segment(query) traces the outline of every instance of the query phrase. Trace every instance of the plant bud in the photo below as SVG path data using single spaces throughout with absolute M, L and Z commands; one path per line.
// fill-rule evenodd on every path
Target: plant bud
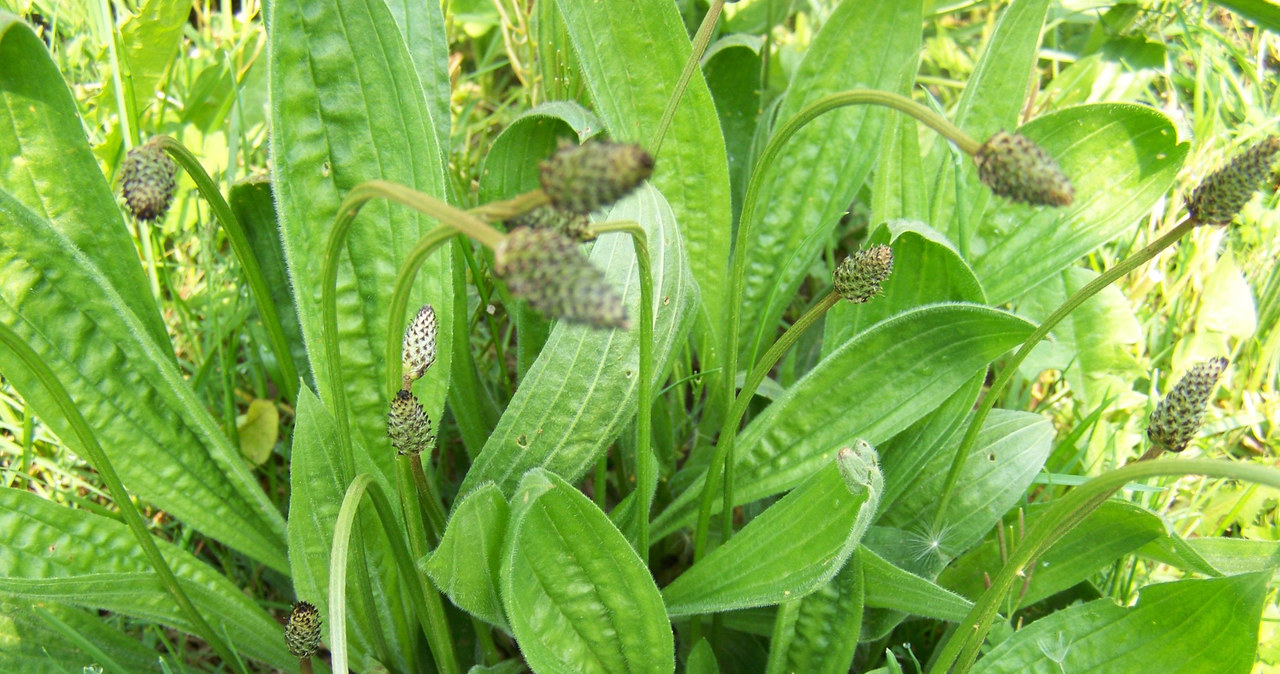
M 1147 432 L 1150 440 L 1172 452 L 1182 452 L 1198 432 L 1203 422 L 1206 406 L 1215 385 L 1228 363 L 1226 358 L 1219 357 L 1195 365 L 1184 375 L 1150 415 Z
M 496 248 L 494 272 L 506 282 L 512 294 L 528 301 L 531 306 L 548 317 L 570 322 L 583 323 L 596 328 L 628 328 L 629 324 L 621 297 L 607 284 L 603 272 L 591 264 L 579 248 L 578 243 L 556 230 L 521 227 L 511 231 Z
M 436 338 L 438 326 L 434 308 L 429 304 L 424 304 L 405 331 L 402 349 L 402 362 L 403 374 L 406 387 L 414 381 L 423 377 L 430 366 L 434 363 L 436 355 Z
M 572 213 L 587 214 L 613 203 L 627 194 L 653 173 L 654 159 L 638 145 L 592 141 L 580 146 L 574 146 L 570 143 L 562 143 L 557 152 L 540 164 L 540 180 L 543 190 L 556 208 Z
M 410 456 L 420 454 L 430 448 L 435 439 L 432 430 L 431 420 L 417 399 L 409 390 L 401 389 L 391 403 L 388 418 L 388 435 L 400 455 Z
M 1273 178 L 1272 168 L 1276 153 L 1280 150 L 1280 137 L 1270 136 L 1231 159 L 1229 163 L 1203 180 L 1187 201 L 1188 212 L 1201 224 L 1228 224 L 1250 199 L 1256 191 Z
M 1000 131 L 987 140 L 980 148 L 974 158 L 981 181 L 994 193 L 1012 200 L 1035 205 L 1064 206 L 1071 204 L 1074 196 L 1073 187 L 1054 160 L 1041 148 L 1029 139 L 1019 134 Z
M 587 215 L 563 211 L 549 205 L 542 205 L 518 216 L 507 223 L 511 228 L 520 227 L 555 229 L 580 242 L 587 242 L 595 239 L 590 230 L 590 222 Z
M 153 141 L 131 148 L 123 162 L 120 181 L 122 194 L 131 213 L 140 221 L 151 221 L 163 218 L 172 204 L 176 184 L 175 179 L 178 168 L 172 159 Z
M 293 607 L 285 629 L 285 639 L 289 650 L 296 658 L 308 658 L 315 654 L 319 648 L 321 637 L 321 618 L 316 607 L 307 602 L 297 602 Z
M 864 303 L 881 292 L 882 283 L 889 278 L 893 268 L 893 251 L 888 245 L 876 245 L 847 257 L 836 269 L 833 274 L 834 290 L 845 299 L 855 303 Z

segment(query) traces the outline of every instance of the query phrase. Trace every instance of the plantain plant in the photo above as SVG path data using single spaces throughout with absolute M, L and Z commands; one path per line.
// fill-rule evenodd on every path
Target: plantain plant
M 159 670 L 661 672 L 900 671 L 899 656 L 928 671 L 1249 671 L 1277 554 L 1275 543 L 1183 538 L 1136 498 L 1153 478 L 1199 474 L 1280 488 L 1280 470 L 1227 459 L 1189 458 L 1217 384 L 1247 375 L 1251 363 L 1213 358 L 1152 399 L 1148 441 L 1125 444 L 1126 459 L 1088 479 L 1059 465 L 1120 391 L 1100 354 L 1125 350 L 1107 324 L 1125 302 L 1112 284 L 1202 227 L 1228 225 L 1259 191 L 1273 184 L 1277 139 L 1259 127 L 1256 145 L 1183 191 L 1189 145 L 1162 111 L 1132 102 L 1050 105 L 1023 124 L 1050 0 L 1017 0 L 1003 8 L 954 106 L 922 96 L 919 61 L 926 12 L 945 11 L 924 0 L 816 2 L 802 15 L 818 22 L 803 53 L 779 73 L 769 32 L 789 13 L 759 0 L 724 18 L 724 2 L 498 1 L 509 56 L 530 103 L 487 144 L 475 186 L 458 185 L 450 85 L 450 3 L 391 0 L 296 0 L 266 6 L 271 174 L 222 194 L 197 157 L 170 137 L 136 145 L 121 171 L 119 202 L 86 139 L 76 104 L 41 39 L 22 18 L 0 13 L 0 155 L 13 158 L 0 177 L 0 371 L 40 420 L 101 475 L 111 508 L 66 508 L 23 488 L 1 489 L 0 670 L 53 671 L 93 664 L 114 672 Z M 164 218 L 178 167 L 189 175 L 234 249 L 265 335 L 280 401 L 292 408 L 287 501 L 266 492 L 228 427 L 180 368 L 129 225 Z M 1057 427 L 1017 396 L 1044 368 L 1070 372 L 1098 413 Z M 230 572 L 155 534 L 142 509 L 159 509 L 259 574 L 272 596 L 247 595 Z M 1095 580 L 1134 557 L 1167 565 L 1179 579 L 1145 586 L 1134 603 L 1115 603 Z M 202 658 L 171 648 L 168 659 L 99 618 L 102 611 L 198 637 Z M 1149 245 L 1098 271 L 1080 265 L 1166 210 L 1180 218 Z M 250 239 L 250 220 L 277 233 L 288 281 L 272 275 L 272 237 Z M 861 246 L 845 245 L 851 202 L 867 215 Z

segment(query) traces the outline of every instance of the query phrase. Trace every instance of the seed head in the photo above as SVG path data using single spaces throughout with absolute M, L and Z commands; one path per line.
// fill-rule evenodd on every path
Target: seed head
M 607 283 L 603 272 L 591 264 L 580 250 L 577 242 L 556 230 L 519 227 L 510 231 L 495 251 L 495 273 L 504 280 L 512 294 L 528 301 L 534 308 L 548 317 L 570 322 L 583 323 L 598 328 L 628 328 L 629 324 L 621 298 Z
M 427 370 L 435 362 L 436 352 L 437 319 L 433 307 L 429 304 L 424 304 L 405 331 L 402 349 L 402 366 L 405 386 L 424 376 Z
M 178 167 L 153 139 L 130 150 L 123 162 L 120 181 L 122 194 L 130 211 L 140 221 L 151 221 L 163 218 L 172 203 L 175 190 L 175 178 Z
M 1187 201 L 1187 207 L 1192 216 L 1202 224 L 1228 224 L 1260 187 L 1273 178 L 1272 168 L 1276 155 L 1280 150 L 1280 137 L 1269 136 L 1231 159 L 1226 165 L 1203 180 Z
M 881 292 L 882 283 L 891 275 L 893 267 L 893 251 L 888 245 L 876 245 L 847 257 L 836 269 L 833 274 L 834 290 L 845 299 L 855 303 L 865 303 Z
M 655 160 L 638 145 L 593 141 L 580 146 L 574 146 L 570 143 L 562 143 L 557 152 L 540 164 L 540 179 L 542 188 L 556 208 L 572 213 L 587 214 L 612 203 L 626 195 L 652 174 Z
M 399 454 L 409 456 L 420 454 L 430 449 L 435 440 L 432 430 L 431 420 L 417 399 L 409 390 L 401 389 L 391 403 L 388 418 L 388 435 Z
M 321 636 L 321 618 L 315 606 L 307 602 L 299 602 L 294 604 L 285 629 L 285 640 L 290 651 L 296 658 L 308 658 L 315 654 L 319 648 Z
M 1066 206 L 1073 202 L 1074 190 L 1070 182 L 1050 155 L 1029 139 L 1019 134 L 1000 131 L 995 134 L 981 146 L 974 158 L 982 182 L 994 193 L 1012 200 L 1035 205 Z
M 1203 422 L 1206 406 L 1215 385 L 1228 363 L 1226 358 L 1218 357 L 1195 365 L 1184 375 L 1150 415 L 1147 432 L 1150 440 L 1172 452 L 1182 452 L 1198 432 Z
M 532 228 L 546 228 L 555 229 L 580 242 L 587 242 L 595 239 L 590 230 L 590 222 L 587 215 L 560 210 L 550 205 L 542 205 L 518 216 L 507 223 L 512 228 L 522 226 Z

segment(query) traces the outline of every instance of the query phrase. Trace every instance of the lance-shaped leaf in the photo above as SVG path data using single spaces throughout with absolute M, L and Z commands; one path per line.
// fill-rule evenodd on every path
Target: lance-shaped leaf
M 976 663 L 972 671 L 987 674 L 1006 672 L 1053 671 L 1061 672 L 1116 671 L 1248 672 L 1254 665 L 1258 631 L 1270 571 L 1214 579 L 1177 581 L 1142 588 L 1135 607 L 1121 607 L 1106 598 L 1053 613 L 1019 630 Z
M 503 609 L 499 592 L 499 579 L 502 551 L 509 518 L 509 505 L 495 485 L 488 484 L 469 494 L 454 507 L 440 544 L 421 565 L 434 584 L 452 600 L 454 604 L 471 614 L 505 630 L 510 631 Z
M 127 526 L 114 519 L 64 507 L 25 491 L 0 488 L 0 530 L 23 533 L 8 537 L 0 544 L 0 596 L 37 600 L 109 611 L 160 623 L 191 633 L 195 630 L 159 581 Z M 290 655 L 282 639 L 262 638 L 267 634 L 283 634 L 280 625 L 225 576 L 174 545 L 157 540 L 164 557 L 198 611 L 241 653 L 277 668 L 296 671 L 297 660 Z
M 557 0 L 595 110 L 614 140 L 647 144 L 657 127 L 691 51 L 690 42 L 676 5 L 668 2 L 611 3 L 592 0 Z M 670 203 L 689 254 L 689 264 L 694 278 L 702 291 L 703 335 L 714 336 L 725 298 L 725 272 L 729 262 L 731 213 L 726 151 L 714 105 L 700 70 L 696 69 L 670 124 L 662 149 L 646 148 L 658 156 L 653 182 Z
M 160 661 L 155 650 L 104 621 L 98 612 L 44 602 L 24 602 L 20 600 L 0 601 L 0 671 L 19 672 L 26 674 L 61 674 L 65 672 L 85 670 L 88 663 L 98 664 L 105 671 L 160 672 Z
M 241 456 L 203 406 L 171 358 L 171 350 L 154 342 L 97 265 L 51 224 L 0 190 L 0 291 L 0 320 L 14 330 L 53 370 L 97 436 L 101 446 L 128 489 L 200 531 L 276 569 L 286 570 L 283 518 L 258 485 Z M 56 403 L 31 372 L 8 349 L 0 349 L 0 367 L 12 384 L 74 451 L 80 447 Z
M 816 257 L 828 244 L 833 231 L 876 162 L 887 110 L 878 106 L 856 105 L 826 113 L 805 126 L 788 141 L 771 166 L 760 166 L 759 185 L 750 185 L 747 192 L 759 195 L 744 249 L 735 254 L 747 256 L 741 307 L 742 362 L 749 364 L 774 341 L 779 320 Z M 844 90 L 860 88 L 906 92 L 905 71 L 915 71 L 921 37 L 921 0 L 899 0 L 895 2 L 847 2 L 839 4 L 823 24 L 796 70 L 776 117 L 784 123 L 818 98 Z M 859 39 L 853 36 L 877 36 L 873 39 Z
M 289 263 L 302 331 L 311 355 L 312 373 L 321 394 L 335 386 L 346 387 L 351 435 L 363 439 L 384 486 L 389 488 L 393 453 L 385 436 L 388 367 L 400 370 L 399 362 L 385 363 L 391 293 L 401 262 L 434 222 L 415 211 L 377 199 L 367 204 L 352 225 L 338 270 L 337 295 L 338 331 L 342 363 L 330 364 L 320 357 L 321 275 L 329 234 L 341 201 L 354 186 L 374 178 L 397 182 L 443 199 L 445 193 L 443 165 L 435 128 L 418 73 L 399 26 L 382 0 L 275 2 L 269 15 L 272 170 L 284 247 Z M 440 323 L 437 364 L 417 386 L 420 399 L 431 419 L 440 419 L 450 370 L 452 327 L 452 278 L 449 255 L 437 251 L 419 272 L 408 306 L 434 305 Z
M 503 601 L 521 651 L 534 672 L 674 672 L 674 638 L 657 588 L 644 563 L 604 513 L 574 487 L 549 471 L 535 469 L 526 474 L 516 490 L 501 571 Z
M 634 416 L 638 393 L 639 331 L 634 325 L 629 331 L 603 330 L 560 323 L 554 329 L 465 479 L 460 491 L 465 492 L 491 479 L 508 494 L 528 468 L 544 467 L 572 481 L 582 476 Z M 690 328 L 698 293 L 686 263 L 686 253 L 676 229 L 673 214 L 655 188 L 645 185 L 613 207 L 606 219 L 636 221 L 646 229 L 654 288 L 654 382 L 659 382 L 676 349 Z M 638 317 L 639 291 L 638 269 L 630 235 L 607 234 L 595 242 L 590 261 L 606 271 L 606 281 L 621 292 L 630 317 Z
M 700 560 L 664 589 L 663 595 L 670 616 L 723 611 L 800 599 L 824 584 L 841 569 L 873 519 L 883 486 L 874 450 L 866 443 L 859 440 L 852 449 L 841 450 L 835 463 L 822 468 L 800 486 L 751 521 L 729 541 Z
M 859 639 L 863 611 L 864 585 L 863 569 L 856 550 L 841 571 L 811 594 L 800 600 L 796 609 L 796 617 L 787 640 L 786 671 L 828 674 L 848 674 Z
M 953 303 L 916 308 L 879 323 L 845 343 L 787 391 L 747 426 L 736 443 L 737 505 L 788 490 L 834 458 L 835 450 L 856 436 L 874 444 L 889 438 L 938 406 L 973 377 L 974 372 L 1027 337 L 1034 328 L 1021 318 L 983 306 Z M 663 536 L 692 521 L 703 478 L 697 479 L 654 522 L 654 537 Z

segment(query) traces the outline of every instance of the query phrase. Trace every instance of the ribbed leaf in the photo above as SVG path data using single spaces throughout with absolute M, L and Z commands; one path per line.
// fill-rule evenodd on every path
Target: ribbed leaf
M 1109 598 L 1058 611 L 1023 628 L 976 663 L 973 671 L 985 674 L 1004 672 L 1076 672 L 1099 671 L 1132 672 L 1247 672 L 1252 670 L 1262 609 L 1270 572 L 1203 580 L 1186 580 L 1143 587 L 1136 606 L 1129 608 L 1118 606 Z
M 983 306 L 960 304 L 939 304 L 910 310 L 880 323 L 852 339 L 818 365 L 750 423 L 739 437 L 736 450 L 736 503 L 745 503 L 791 488 L 832 459 L 837 449 L 857 437 L 874 444 L 891 437 L 935 408 L 969 380 L 975 371 L 1028 336 L 1033 327 L 1018 317 Z M 701 477 L 675 499 L 654 523 L 655 539 L 691 522 L 702 483 Z
M 1037 559 L 1025 593 L 1020 592 L 1020 606 L 1027 606 L 1089 578 L 1100 569 L 1164 534 L 1164 525 L 1157 516 L 1142 508 L 1125 502 L 1109 501 L 1097 509 Z M 939 584 L 966 596 L 976 598 L 986 589 L 983 574 L 994 575 L 1001 565 L 1001 555 L 997 541 L 992 539 L 975 548 L 949 566 L 939 577 Z M 1036 519 L 1037 509 L 1027 519 L 1028 530 Z
M 662 591 L 668 614 L 673 616 L 714 612 L 772 604 L 801 598 L 821 587 L 838 572 L 857 545 L 875 513 L 883 486 L 872 449 L 851 458 L 859 472 L 853 477 L 833 464 L 822 468 L 800 486 L 752 520 L 741 531 L 693 565 Z
M 122 63 L 121 75 L 127 83 L 125 92 L 133 98 L 132 104 L 140 117 L 157 101 L 156 93 L 166 72 L 171 66 L 182 42 L 184 29 L 194 0 L 149 0 L 139 8 L 137 15 L 131 17 L 119 27 L 117 55 Z M 95 102 L 95 107 L 115 108 L 116 103 L 115 78 L 107 76 Z M 118 149 L 120 139 L 117 133 L 112 141 Z
M 889 244 L 893 250 L 895 271 L 882 286 L 883 294 L 864 304 L 842 302 L 831 308 L 825 318 L 823 354 L 829 354 L 849 339 L 882 320 L 909 309 L 937 302 L 958 301 L 985 303 L 985 295 L 973 271 L 943 237 L 923 223 L 899 220 L 887 223 L 884 228 L 877 230 L 868 244 Z
M 997 304 L 1009 301 L 1130 228 L 1166 195 L 1182 164 L 1190 145 L 1177 142 L 1177 132 L 1167 117 L 1150 107 L 1124 104 L 1083 105 L 1042 117 L 1022 127 L 1019 131 L 1039 144 L 1058 161 L 1076 189 L 1076 199 L 1069 208 L 1035 209 L 1002 201 L 985 217 L 990 226 L 984 229 L 987 249 L 975 258 L 974 268 L 987 291 L 990 301 Z
M 600 2 L 596 0 L 556 0 L 596 110 L 613 139 L 648 144 L 692 49 L 675 4 L 668 2 Z M 658 158 L 653 182 L 670 203 L 688 252 L 690 269 L 702 293 L 705 335 L 715 335 L 725 296 L 725 274 L 729 259 L 731 214 L 726 152 L 713 102 L 700 72 L 696 70 L 672 121 Z
M 506 534 L 510 510 L 506 500 L 494 485 L 488 484 L 469 494 L 454 507 L 440 544 L 422 566 L 437 588 L 449 596 L 455 605 L 480 618 L 510 632 L 499 594 L 499 577 L 503 542 Z
M 791 138 L 772 166 L 765 167 L 759 185 L 751 187 L 762 197 L 755 212 L 745 250 L 736 252 L 747 257 L 741 312 L 743 364 L 749 364 L 773 342 L 780 316 L 793 299 L 814 258 L 827 246 L 833 230 L 875 163 L 886 115 L 884 107 L 854 106 L 830 112 L 809 123 Z M 794 74 L 778 112 L 778 120 L 789 120 L 807 105 L 828 94 L 854 88 L 897 90 L 904 86 L 904 72 L 915 69 L 921 38 L 921 0 L 900 0 L 896 2 L 842 2 L 821 27 Z M 872 39 L 859 39 L 855 36 L 876 36 Z
M 264 494 L 242 458 L 195 395 L 171 357 L 171 350 L 157 346 L 99 268 L 47 221 L 28 210 L 6 192 L 0 191 L 0 292 L 0 319 L 20 336 L 59 377 L 128 489 L 189 525 L 277 570 L 286 571 L 283 518 Z M 7 349 L 0 349 L 0 371 L 74 451 L 81 448 L 53 400 L 28 369 Z
M 0 188 L 10 192 L 17 200 L 58 229 L 92 260 L 119 294 L 124 307 L 135 313 L 145 333 L 172 358 L 168 337 L 115 197 L 89 148 L 74 100 L 41 40 L 18 17 L 0 11 L 0 119 L 0 127 L 7 129 L 0 137 L 0 156 L 14 158 L 0 165 Z
M 761 115 L 762 95 L 760 91 L 762 62 L 761 48 L 763 41 L 759 36 L 733 33 L 721 38 L 709 46 L 703 58 L 703 68 L 708 87 L 714 99 L 725 140 L 731 189 L 733 213 L 740 213 L 742 198 L 753 162 L 752 143 Z
M 859 548 L 858 554 L 864 569 L 865 606 L 953 622 L 961 621 L 972 607 L 971 603 L 962 597 L 945 589 L 934 583 L 893 565 L 865 545 Z
M 0 544 L 0 595 L 105 610 L 165 624 L 190 633 L 194 630 L 155 575 L 131 532 L 123 523 L 85 511 L 61 507 L 30 492 L 0 488 L 0 530 L 22 532 L 22 536 L 8 537 Z M 224 575 L 171 544 L 158 541 L 161 552 L 202 616 L 240 652 L 277 668 L 296 671 L 297 659 L 291 656 L 281 639 L 262 638 L 265 634 L 280 633 L 280 625 Z
M 450 144 L 451 115 L 450 104 L 450 81 L 448 69 L 449 47 L 441 5 L 433 2 L 417 2 L 410 0 L 385 0 L 400 30 L 416 70 L 419 82 L 436 135 L 437 145 L 446 161 Z
M 501 572 L 503 600 L 521 651 L 534 672 L 674 672 L 673 636 L 658 589 L 644 564 L 606 515 L 574 487 L 552 473 L 537 468 L 525 475 L 516 491 Z
M 303 335 L 307 341 L 314 378 L 321 392 L 336 384 L 346 387 L 352 436 L 361 438 L 379 470 L 374 474 L 389 489 L 393 451 L 385 435 L 387 366 L 399 369 L 399 363 L 384 363 L 391 295 L 400 262 L 433 223 L 416 212 L 378 200 L 367 204 L 353 225 L 339 269 L 337 289 L 338 331 L 342 361 L 338 372 L 320 358 L 321 272 L 328 237 L 341 199 L 357 184 L 374 178 L 394 181 L 442 198 L 445 192 L 441 154 L 433 122 L 414 62 L 403 39 L 386 39 L 403 33 L 382 0 L 318 1 L 283 0 L 272 3 L 270 15 L 271 142 L 273 177 L 285 251 L 288 257 Z M 436 252 L 419 271 L 410 307 L 432 302 L 440 323 L 436 364 L 417 385 L 421 402 L 432 419 L 440 420 L 450 367 L 453 302 L 449 254 Z
M 1049 455 L 1054 435 L 1053 426 L 1047 418 L 1035 414 L 1008 410 L 994 410 L 987 419 L 970 454 L 966 459 L 944 518 L 941 531 L 920 530 L 921 521 L 932 519 L 959 437 L 953 437 L 946 451 L 938 452 L 933 459 L 919 474 L 893 508 L 884 513 L 878 523 L 918 534 L 920 544 L 915 552 L 934 555 L 929 546 L 938 541 L 936 553 L 950 557 L 960 554 L 977 543 L 1004 514 L 1019 501 Z M 891 562 L 902 558 L 890 555 Z
M 466 477 L 460 491 L 465 492 L 491 479 L 508 494 L 527 469 L 542 466 L 572 481 L 583 475 L 635 414 L 637 401 L 638 329 L 605 331 L 558 323 Z M 651 187 L 645 186 L 614 206 L 604 219 L 636 221 L 646 228 L 654 280 L 654 344 L 655 382 L 661 381 L 663 370 L 688 332 L 697 302 L 697 289 L 688 270 L 685 250 L 675 228 L 674 216 L 659 193 Z M 606 271 L 607 281 L 622 294 L 632 318 L 638 317 L 639 280 L 631 237 L 623 234 L 609 234 L 598 239 L 590 255 L 592 262 Z
M 856 550 L 838 574 L 812 594 L 798 601 L 797 616 L 787 648 L 785 671 L 830 674 L 848 674 L 859 638 L 863 608 L 864 578 L 859 556 Z
M 0 671 L 19 672 L 26 674 L 63 674 L 74 671 L 88 671 L 90 663 L 102 666 L 105 671 L 150 672 L 159 671 L 159 659 L 155 650 L 128 636 L 104 622 L 97 612 L 42 602 L 22 602 L 0 601 Z

